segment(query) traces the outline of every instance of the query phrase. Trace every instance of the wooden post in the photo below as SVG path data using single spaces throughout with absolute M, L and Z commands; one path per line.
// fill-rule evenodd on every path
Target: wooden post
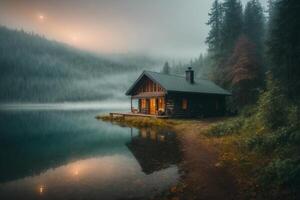
M 159 99 L 158 101 L 159 98 L 160 97 L 156 98 L 155 99 L 155 105 L 156 103 L 155 108 L 155 114 L 158 115 L 158 107 Z
M 133 113 L 132 102 L 132 95 L 131 98 L 131 113 Z
M 164 98 L 164 107 L 165 115 L 168 115 L 167 106 L 167 95 L 166 95 L 162 98 Z

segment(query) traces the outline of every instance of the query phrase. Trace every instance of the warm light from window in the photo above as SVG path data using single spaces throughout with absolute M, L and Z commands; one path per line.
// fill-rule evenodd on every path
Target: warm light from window
M 164 111 L 165 107 L 165 99 L 163 98 L 159 98 L 158 101 L 158 109 L 162 111 Z
M 183 99 L 182 102 L 182 109 L 185 110 L 187 109 L 188 103 L 187 99 Z
M 39 193 L 42 194 L 43 194 L 44 190 L 44 186 L 42 184 L 39 188 Z
M 141 108 L 144 109 L 146 108 L 146 99 L 141 99 Z

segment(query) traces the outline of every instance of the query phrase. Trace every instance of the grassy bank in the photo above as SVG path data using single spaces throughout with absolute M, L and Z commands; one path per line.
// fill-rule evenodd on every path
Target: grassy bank
M 170 199 L 220 199 L 225 196 L 234 196 L 237 192 L 236 187 L 233 187 L 235 178 L 228 173 L 226 169 L 219 166 L 215 167 L 218 162 L 218 153 L 212 139 L 209 138 L 202 134 L 210 125 L 223 120 L 224 119 L 196 120 L 172 119 L 162 119 L 138 117 L 111 117 L 106 115 L 104 116 L 97 116 L 98 119 L 123 126 L 127 126 L 140 128 L 149 127 L 169 128 L 177 133 L 177 138 L 179 141 L 182 152 L 182 162 L 178 165 L 179 170 L 182 174 L 181 178 L 178 184 L 172 186 L 167 190 L 152 199 L 161 199 L 165 200 Z
M 220 149 L 220 159 L 222 164 L 228 166 L 239 178 L 241 185 L 244 185 L 245 193 L 250 193 L 248 198 L 263 199 L 300 199 L 300 102 L 296 100 L 291 101 L 283 92 L 278 82 L 269 77 L 265 91 L 260 94 L 256 104 L 240 109 L 240 114 L 236 117 L 211 126 L 206 132 L 206 135 L 218 142 Z
M 166 128 L 170 128 L 176 124 L 177 123 L 173 120 L 160 119 L 154 118 L 143 117 L 139 117 L 127 116 L 129 117 L 114 116 L 113 118 L 108 115 L 102 115 L 95 117 L 99 120 L 100 120 L 117 124 L 121 126 L 135 127 L 139 128 L 148 127 L 155 127 Z
M 273 127 L 268 125 L 267 122 L 261 119 L 264 111 L 257 107 L 252 107 L 246 112 L 235 118 L 226 120 L 220 123 L 214 124 L 207 130 L 205 134 L 214 141 L 219 144 L 220 158 L 221 165 L 227 166 L 238 178 L 239 184 L 243 187 L 244 193 L 248 198 L 263 199 L 295 199 L 299 198 L 300 180 L 300 159 L 299 155 L 300 137 L 299 125 L 296 119 L 294 111 L 290 110 L 282 114 L 287 118 L 287 122 L 279 122 L 283 124 Z M 270 121 L 272 124 L 274 121 Z
M 266 117 L 270 111 L 274 111 L 273 107 L 269 110 L 262 106 L 264 100 L 260 100 L 257 106 L 246 109 L 237 117 L 231 118 L 204 120 L 177 120 L 135 117 L 115 117 L 112 119 L 108 116 L 98 116 L 98 120 L 108 121 L 123 126 L 138 127 L 154 127 L 171 128 L 177 132 L 182 144 L 185 144 L 184 151 L 185 158 L 183 163 L 192 163 L 188 165 L 184 164 L 181 167 L 187 172 L 186 176 L 181 183 L 186 187 L 177 186 L 176 188 L 181 192 L 171 192 L 171 196 L 197 196 L 199 192 L 197 188 L 204 182 L 198 177 L 196 181 L 195 175 L 199 174 L 207 168 L 202 166 L 206 160 L 211 160 L 204 166 L 212 166 L 212 172 L 209 179 L 218 180 L 214 175 L 214 167 L 228 169 L 237 182 L 240 198 L 237 199 L 296 199 L 299 197 L 300 175 L 300 159 L 299 155 L 300 139 L 298 112 L 297 108 L 289 108 L 282 115 L 286 117 L 286 122 L 280 121 L 275 124 L 271 117 Z M 206 184 L 202 187 L 212 188 L 212 192 L 221 188 L 211 187 Z M 213 151 L 217 152 L 216 159 L 211 159 L 215 157 Z M 206 155 L 210 156 L 202 160 Z M 202 156 L 198 156 L 202 153 L 205 152 Z

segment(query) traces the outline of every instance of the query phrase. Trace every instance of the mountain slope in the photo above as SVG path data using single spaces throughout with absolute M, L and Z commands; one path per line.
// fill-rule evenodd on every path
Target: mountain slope
M 108 98 L 112 98 L 124 95 L 123 91 L 130 81 L 125 79 L 131 79 L 125 74 L 140 71 L 147 66 L 144 65 L 123 64 L 119 61 L 117 62 L 109 59 L 91 54 L 54 41 L 50 41 L 43 37 L 21 31 L 11 30 L 0 26 L 0 102 L 45 102 L 102 100 Z M 122 82 L 117 82 L 117 80 L 122 80 Z

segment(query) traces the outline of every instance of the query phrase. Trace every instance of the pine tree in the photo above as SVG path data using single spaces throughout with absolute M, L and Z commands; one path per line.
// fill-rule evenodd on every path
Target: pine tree
M 270 24 L 272 26 L 269 28 L 268 49 L 268 53 L 270 61 L 270 67 L 273 74 L 274 78 L 279 80 L 283 87 L 286 93 L 291 99 L 295 100 L 300 97 L 300 53 L 300 4 L 299 0 L 277 0 L 274 4 L 275 7 L 273 13 L 273 17 L 269 20 L 272 20 Z
M 212 67 L 211 74 L 211 79 L 218 83 L 221 83 L 221 70 L 219 70 L 220 64 L 222 60 L 222 54 L 221 56 L 222 51 L 221 44 L 222 35 L 221 37 L 222 31 L 222 23 L 224 15 L 223 14 L 222 4 L 217 0 L 215 0 L 212 5 L 212 7 L 209 14 L 209 19 L 207 23 L 210 27 L 210 30 L 208 35 L 206 39 L 206 42 L 208 46 L 208 54 L 212 64 L 211 69 Z
M 223 14 L 222 10 L 222 6 L 223 5 L 219 4 L 218 0 L 215 0 L 210 11 L 209 15 L 209 19 L 207 23 L 210 27 L 211 28 L 208 35 L 206 39 L 206 43 L 208 44 L 208 50 L 209 50 L 211 54 L 218 55 L 219 51 L 220 53 L 221 45 L 221 30 Z
M 262 57 L 263 51 L 263 45 L 265 29 L 265 21 L 262 7 L 258 0 L 252 0 L 247 3 L 244 14 L 244 25 L 243 30 L 244 34 L 248 37 L 248 39 L 254 43 L 256 47 L 256 50 L 261 61 Z
M 221 26 L 220 47 L 220 52 L 218 52 L 218 58 L 214 60 L 215 63 L 213 67 L 214 80 L 219 84 L 225 88 L 229 88 L 230 86 L 226 80 L 228 70 L 229 66 L 228 63 L 228 59 L 232 54 L 235 45 L 238 38 L 242 32 L 243 20 L 243 14 L 242 5 L 239 0 L 226 0 L 222 5 L 222 22 Z
M 170 74 L 170 67 L 168 63 L 169 62 L 165 62 L 164 67 L 163 65 L 162 73 L 166 74 Z
M 225 58 L 231 55 L 235 46 L 236 42 L 238 38 L 242 32 L 243 20 L 243 11 L 241 2 L 238 0 L 226 0 L 223 4 L 224 15 L 224 19 L 222 25 L 221 43 L 221 47 L 223 51 L 223 55 Z

